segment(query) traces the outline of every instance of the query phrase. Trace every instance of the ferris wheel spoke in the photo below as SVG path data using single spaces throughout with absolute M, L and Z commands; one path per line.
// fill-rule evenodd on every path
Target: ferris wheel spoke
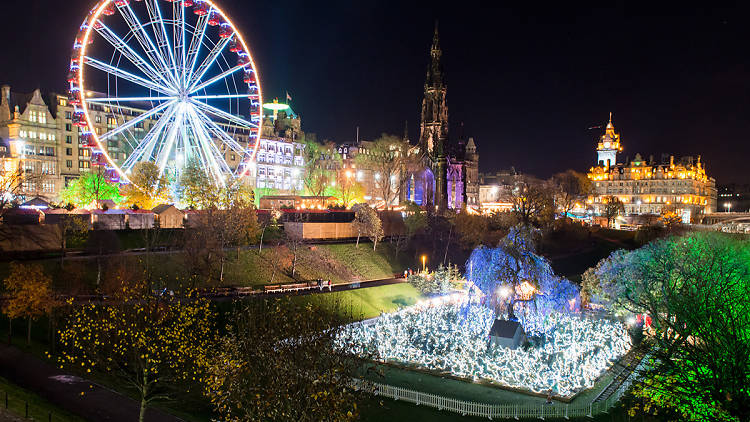
M 142 161 L 141 158 L 146 157 L 150 159 L 156 144 L 160 138 L 161 133 L 174 114 L 175 110 L 174 104 L 172 105 L 153 126 L 122 165 L 123 170 L 127 171 L 131 169 L 137 162 Z
M 126 130 L 134 126 L 140 122 L 145 120 L 165 109 L 175 103 L 174 101 L 169 101 L 158 106 L 148 111 L 118 127 L 103 134 L 99 136 L 99 140 L 105 140 Z
M 222 99 L 226 99 L 249 98 L 253 96 L 252 94 L 219 94 L 217 95 L 203 95 L 191 96 L 190 98 L 194 100 L 201 100 Z
M 88 102 L 92 102 L 96 103 L 101 102 L 105 103 L 120 102 L 132 102 L 155 101 L 160 101 L 175 100 L 179 97 L 173 96 L 150 96 L 148 97 L 93 97 L 85 99 Z
M 146 30 L 137 17 L 128 3 L 123 3 L 125 4 L 117 7 L 121 15 L 154 67 L 159 69 L 160 74 L 170 81 L 171 88 L 176 89 L 177 84 L 173 74 L 169 70 L 169 66 L 165 61 L 163 56 L 154 44 Z
M 171 96 L 177 94 L 176 92 L 172 91 L 170 87 L 166 87 L 155 83 L 113 66 L 93 58 L 87 56 L 84 58 L 86 64 L 105 72 L 146 88 Z
M 190 89 L 189 93 L 191 94 L 207 87 L 218 81 L 227 77 L 238 71 L 238 70 L 246 68 L 249 64 L 244 65 L 238 65 L 227 70 L 221 73 Z M 244 96 L 247 97 L 247 95 Z
M 220 141 L 228 146 L 236 152 L 242 155 L 246 154 L 248 150 L 240 144 L 218 125 L 210 119 L 210 117 L 200 110 L 195 109 L 196 114 L 202 122 L 206 125 L 210 132 L 214 134 Z
M 171 122 L 171 126 L 167 133 L 164 141 L 160 144 L 161 146 L 157 153 L 156 160 L 160 176 L 162 175 L 166 166 L 175 143 L 175 139 L 184 123 L 185 109 L 183 104 L 177 106 L 177 111 L 173 122 Z
M 186 82 L 185 78 L 186 70 L 186 47 L 187 49 L 185 14 L 185 9 L 182 1 L 173 3 L 173 16 L 175 17 L 173 20 L 173 36 L 175 39 L 174 44 L 176 53 L 179 51 L 179 54 L 176 54 L 179 60 L 179 64 L 177 73 L 179 82 L 180 82 L 183 89 Z M 175 28 L 177 22 L 179 22 L 179 28 Z
M 232 122 L 239 125 L 250 128 L 258 128 L 258 125 L 247 121 L 239 117 L 226 112 L 222 110 L 202 102 L 191 99 L 191 102 L 196 105 L 200 108 L 207 112 L 211 114 Z
M 158 4 L 159 0 L 144 0 L 151 20 L 153 32 L 156 40 L 158 49 L 161 53 L 161 57 L 167 57 L 169 60 L 169 65 L 166 67 L 169 69 L 173 80 L 179 86 L 176 63 L 173 49 L 169 43 L 166 29 L 160 8 Z
M 191 80 L 198 56 L 198 53 L 202 44 L 206 29 L 208 25 L 209 14 L 199 15 L 199 17 L 195 27 L 196 29 L 193 33 L 193 35 L 187 57 L 186 68 L 189 67 L 185 76 L 185 86 Z
M 125 57 L 145 75 L 149 77 L 154 83 L 170 84 L 160 73 L 144 60 L 124 41 L 119 37 L 99 19 L 94 27 L 100 35 Z
M 228 38 L 223 38 L 217 43 L 213 47 L 196 71 L 194 75 L 189 82 L 188 86 L 192 87 L 196 84 L 202 80 L 208 70 L 211 66 L 218 58 L 221 54 L 223 50 L 228 44 L 231 38 L 227 37 Z
M 189 108 L 188 112 L 190 116 L 191 126 L 195 132 L 199 141 L 199 145 L 209 164 L 208 168 L 212 171 L 216 180 L 220 182 L 223 186 L 225 182 L 222 174 L 231 172 L 228 166 L 219 152 L 206 129 L 200 121 L 195 112 L 195 108 Z

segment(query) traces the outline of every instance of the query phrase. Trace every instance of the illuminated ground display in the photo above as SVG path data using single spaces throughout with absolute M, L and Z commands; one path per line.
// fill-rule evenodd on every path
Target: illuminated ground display
M 471 380 L 483 380 L 514 388 L 523 389 L 538 393 L 546 393 L 551 388 L 556 396 L 569 397 L 594 385 L 595 380 L 632 347 L 624 326 L 616 322 L 556 312 L 517 311 L 519 319 L 530 340 L 530 346 L 513 349 L 497 346 L 488 346 L 489 331 L 495 318 L 493 311 L 486 307 L 461 301 L 437 300 L 416 305 L 397 312 L 383 315 L 370 323 L 350 325 L 350 332 L 354 340 L 353 352 L 360 354 L 373 353 L 378 361 L 416 367 L 439 373 L 447 372 L 454 376 Z

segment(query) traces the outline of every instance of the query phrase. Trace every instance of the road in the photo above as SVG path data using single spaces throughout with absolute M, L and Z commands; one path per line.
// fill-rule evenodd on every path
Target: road
M 137 402 L 119 393 L 61 370 L 51 364 L 11 346 L 3 345 L 0 348 L 0 375 L 18 385 L 34 392 L 55 405 L 87 420 L 114 422 L 131 422 L 138 419 L 139 407 Z M 149 422 L 180 422 L 180 419 L 155 409 L 148 409 L 145 420 Z

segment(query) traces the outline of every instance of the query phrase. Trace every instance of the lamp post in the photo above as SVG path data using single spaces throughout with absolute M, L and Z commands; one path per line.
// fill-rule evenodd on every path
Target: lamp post
M 422 262 L 423 266 L 423 272 L 426 272 L 426 258 L 427 258 L 425 254 L 424 253 L 421 257 Z
M 731 213 L 731 202 L 727 202 L 724 204 L 725 210 L 725 212 L 729 213 L 730 211 Z

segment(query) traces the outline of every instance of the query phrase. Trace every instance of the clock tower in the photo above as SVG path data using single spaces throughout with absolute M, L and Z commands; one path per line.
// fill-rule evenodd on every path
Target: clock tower
M 618 152 L 622 151 L 622 147 L 620 143 L 620 134 L 615 133 L 614 127 L 612 123 L 612 114 L 610 111 L 610 117 L 604 133 L 600 138 L 597 148 L 597 165 L 606 167 L 608 168 L 616 165 L 616 156 Z

